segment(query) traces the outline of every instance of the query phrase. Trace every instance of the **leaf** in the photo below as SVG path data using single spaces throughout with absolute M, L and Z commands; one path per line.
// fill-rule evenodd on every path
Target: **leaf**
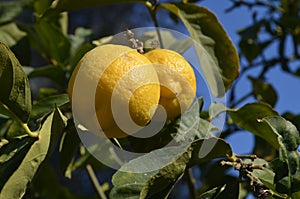
M 211 120 L 215 118 L 221 114 L 221 113 L 225 112 L 228 108 L 222 103 L 216 102 L 214 102 L 210 104 L 209 109 L 209 116 Z
M 43 116 L 46 114 L 50 113 L 55 107 L 60 107 L 68 103 L 69 102 L 69 98 L 67 94 L 56 94 L 58 95 L 53 95 L 49 97 L 47 97 L 38 101 L 33 104 L 32 109 L 30 116 L 30 118 L 33 122 L 34 121 Z
M 267 104 L 260 102 L 257 103 L 253 103 L 247 104 L 244 106 L 240 108 L 235 110 L 231 109 L 231 110 L 228 109 L 227 111 L 229 114 L 234 123 L 244 129 L 260 137 L 265 140 L 272 145 L 275 149 L 279 149 L 280 146 L 278 142 L 278 134 L 274 133 L 270 127 L 266 124 L 258 121 L 263 118 L 269 116 L 278 115 L 278 113 L 274 110 Z
M 252 84 L 252 88 L 255 98 L 259 100 L 260 101 L 265 102 L 269 104 L 273 107 L 274 107 L 277 101 L 277 94 L 275 90 L 271 84 L 261 81 L 263 80 L 252 78 L 254 77 L 247 77 L 251 80 Z
M 286 193 L 290 195 L 294 192 L 298 192 L 300 189 L 300 185 L 298 182 L 298 177 L 300 173 L 300 154 L 297 150 L 300 142 L 299 133 L 294 125 L 290 122 L 279 116 L 274 116 L 270 117 L 265 117 L 262 121 L 269 125 L 273 131 L 279 135 L 278 139 L 280 144 L 279 155 L 279 163 L 272 165 L 275 165 L 274 169 L 276 174 L 275 183 L 276 181 L 276 189 L 282 192 Z
M 66 86 L 65 85 L 65 73 L 62 68 L 57 66 L 51 65 L 47 66 L 41 67 L 35 69 L 29 73 L 28 77 L 30 78 L 39 77 L 44 77 L 49 79 L 53 81 L 58 85 L 62 87 Z
M 84 1 L 76 0 L 58 0 L 53 2 L 49 9 L 45 12 L 43 17 L 48 17 L 52 15 L 54 15 L 61 12 L 68 11 L 90 7 L 100 6 L 105 5 L 115 4 L 124 3 L 144 3 L 147 1 L 145 0 L 126 0 L 128 1 L 120 0 L 104 0 L 100 1 L 96 0 L 88 0 Z
M 191 167 L 193 166 L 202 164 L 214 159 L 219 158 L 225 158 L 232 157 L 233 153 L 230 144 L 228 143 L 224 140 L 219 138 L 213 137 L 211 138 L 205 139 L 201 139 L 194 141 L 191 145 L 192 149 L 192 155 L 190 160 L 188 164 L 190 168 Z
M 74 156 L 76 151 L 79 149 L 80 139 L 76 131 L 73 120 L 69 119 L 71 120 L 68 120 L 67 126 L 64 133 L 60 143 L 59 151 L 60 153 L 59 157 L 60 169 L 65 176 L 69 178 L 71 178 L 72 169 L 70 168 L 74 160 Z
M 50 155 L 54 149 L 55 146 L 60 133 L 65 126 L 65 118 L 57 108 L 52 114 L 48 116 L 39 132 L 39 139 L 35 142 L 33 144 L 30 148 L 23 160 L 17 169 L 10 177 L 3 187 L 1 191 L 0 199 L 6 199 L 10 198 L 17 199 L 22 197 L 25 193 L 28 183 L 30 183 L 40 165 L 46 157 Z
M 300 143 L 299 133 L 296 127 L 290 122 L 286 120 L 282 117 L 278 116 L 271 116 L 269 117 L 265 117 L 262 121 L 268 124 L 275 133 L 282 136 L 282 140 L 281 140 L 284 145 L 285 148 L 289 151 L 296 151 Z
M 28 151 L 35 140 L 31 138 L 27 137 L 22 137 L 24 138 L 19 138 L 11 139 L 9 143 L 8 143 L 4 146 L 0 148 L 0 155 L 1 153 L 0 160 L 1 158 L 0 165 L 0 174 L 1 178 L 0 179 L 0 191 L 4 185 L 9 178 L 18 167 L 22 161 Z
M 184 3 L 175 3 L 173 4 L 161 4 L 158 8 L 163 8 L 168 10 L 180 18 L 188 30 L 191 36 L 197 43 L 201 45 L 201 51 L 197 52 L 202 69 L 214 96 L 223 96 L 225 91 L 229 89 L 232 85 L 232 83 L 237 77 L 239 73 L 239 58 L 236 50 L 226 33 L 214 14 L 206 8 L 198 6 L 194 4 Z M 198 50 L 199 46 L 195 46 Z
M 24 7 L 32 3 L 35 0 L 20 0 L 16 1 L 1 1 L 0 4 L 0 11 L 1 9 L 0 16 L 0 24 L 3 23 L 7 22 L 12 20 L 22 12 Z
M 176 121 L 178 128 L 176 132 L 176 136 L 175 139 L 177 142 L 184 141 L 188 141 L 186 140 L 192 141 L 197 138 L 206 138 L 211 136 L 210 132 L 214 129 L 212 125 L 207 121 L 201 118 L 200 117 L 200 113 L 202 109 L 203 105 L 203 98 L 201 97 L 196 100 L 188 110 L 182 114 L 180 118 Z
M 63 63 L 69 58 L 71 45 L 69 40 L 66 35 L 64 35 L 61 29 L 57 26 L 45 20 L 39 20 L 38 22 L 34 24 L 33 29 L 25 28 L 26 31 L 28 35 L 30 42 L 35 49 L 45 58 L 49 59 L 50 61 L 56 65 L 59 63 Z
M 185 150 L 187 146 L 181 146 L 177 147 L 173 146 L 156 150 L 132 160 L 122 166 L 119 171 L 116 172 L 112 178 L 112 182 L 115 187 L 112 191 L 110 198 L 118 198 L 124 195 L 119 195 L 121 190 L 127 190 L 127 193 L 131 193 L 131 195 L 126 195 L 126 197 L 135 197 L 139 195 L 141 199 L 142 198 L 158 198 L 155 196 L 161 192 L 164 196 L 160 195 L 160 198 L 165 198 L 170 192 L 173 186 L 182 175 L 186 167 L 186 165 L 189 160 L 191 153 L 189 150 Z M 131 191 L 128 190 L 128 186 L 131 186 Z M 115 189 L 119 191 L 113 191 Z
M 224 158 L 232 156 L 231 146 L 221 139 L 215 138 L 210 138 L 208 139 L 199 139 L 187 145 L 165 147 L 161 149 L 158 149 L 132 160 L 122 166 L 120 170 L 115 173 L 112 179 L 112 182 L 114 186 L 110 195 L 111 198 L 129 197 L 135 198 L 139 196 L 141 198 L 166 198 L 174 187 L 175 183 L 179 180 L 186 169 L 197 164 L 201 164 L 216 158 Z M 214 144 L 211 151 L 204 157 L 199 156 L 204 143 L 209 144 Z
M 0 41 L 1 41 L 7 45 L 7 46 L 11 47 L 15 45 L 23 38 L 27 35 L 26 32 L 23 31 L 18 28 L 17 24 L 12 22 L 13 23 L 10 23 L 0 26 Z
M 20 64 L 15 56 L 7 46 L 0 41 L 0 85 L 2 85 L 0 88 L 0 113 L 12 117 L 12 118 L 20 120 L 25 123 L 28 120 L 31 109 L 31 96 L 30 89 L 27 77 Z

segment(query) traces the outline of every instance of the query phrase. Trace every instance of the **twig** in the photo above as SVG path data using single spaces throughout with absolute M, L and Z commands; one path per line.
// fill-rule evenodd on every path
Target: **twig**
M 187 181 L 187 185 L 188 185 L 190 197 L 192 199 L 197 199 L 196 181 L 193 175 L 191 168 L 190 168 L 186 170 L 185 169 L 185 173 L 184 175 Z
M 12 118 L 13 119 L 17 122 L 19 123 L 22 128 L 28 135 L 29 136 L 34 138 L 38 138 L 39 135 L 38 132 L 33 132 L 29 129 L 28 125 L 21 120 L 10 108 L 1 102 L 0 101 L 0 106 L 4 107 L 10 114 L 10 115 Z
M 91 165 L 89 164 L 87 164 L 86 167 L 86 169 L 93 184 L 95 188 L 100 199 L 107 199 L 107 198 L 102 189 L 101 185 L 100 185 L 93 169 Z
M 151 17 L 155 27 L 156 27 L 156 30 L 158 37 L 161 49 L 162 47 L 163 49 L 163 46 L 162 37 L 158 28 L 159 28 L 158 21 L 156 17 L 156 14 L 158 1 L 154 1 L 154 3 L 150 3 L 146 4 L 147 7 L 149 12 L 150 12 Z

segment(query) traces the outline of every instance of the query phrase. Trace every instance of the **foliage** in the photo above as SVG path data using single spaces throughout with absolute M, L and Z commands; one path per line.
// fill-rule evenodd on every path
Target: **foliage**
M 239 31 L 240 39 L 239 46 L 240 56 L 216 16 L 209 10 L 196 1 L 189 1 L 161 3 L 157 1 L 135 0 L 122 1 L 118 0 L 103 1 L 91 0 L 82 1 L 74 0 L 20 0 L 18 1 L 0 1 L 0 169 L 0 199 L 33 198 L 93 198 L 97 195 L 101 198 L 175 198 L 177 193 L 183 190 L 181 184 L 186 182 L 190 198 L 245 198 L 249 193 L 259 198 L 300 198 L 300 159 L 298 148 L 300 141 L 299 131 L 300 121 L 297 113 L 286 113 L 281 115 L 274 109 L 279 95 L 271 84 L 266 81 L 266 75 L 273 67 L 280 66 L 283 71 L 296 76 L 300 75 L 299 60 L 299 45 L 300 41 L 299 20 L 299 1 L 278 0 L 274 1 L 247 1 L 231 0 L 232 6 L 227 11 L 233 11 L 243 6 L 253 9 L 253 24 Z M 83 55 L 97 44 L 111 38 L 93 38 L 92 31 L 79 26 L 74 32 L 68 30 L 68 14 L 84 8 L 88 10 L 95 6 L 102 7 L 116 4 L 121 7 L 128 4 L 142 6 L 147 9 L 155 26 L 163 19 L 156 17 L 162 12 L 169 12 L 168 17 L 176 22 L 180 21 L 190 35 L 200 46 L 203 51 L 198 54 L 204 75 L 214 96 L 230 95 L 228 105 L 212 102 L 207 110 L 203 110 L 203 98 L 199 97 L 188 111 L 178 118 L 167 122 L 162 130 L 153 137 L 143 139 L 130 136 L 119 141 L 123 147 L 145 154 L 122 165 L 118 171 L 112 170 L 98 161 L 83 146 L 73 123 L 71 104 L 66 93 L 67 83 L 74 68 Z M 247 131 L 255 135 L 255 145 L 252 154 L 239 155 L 234 152 L 231 143 L 226 142 L 226 137 L 241 130 Z M 252 86 L 251 92 L 242 97 L 236 92 L 237 78 L 260 66 L 259 74 L 247 77 Z M 88 194 L 76 190 L 63 181 L 74 182 L 79 174 L 83 179 L 87 174 L 90 179 L 86 186 L 94 186 L 96 193 Z M 218 129 L 213 125 L 214 119 L 225 113 L 227 114 L 224 129 Z M 264 54 L 273 43 L 278 44 L 278 53 L 271 57 Z M 26 11 L 32 13 L 34 18 L 32 22 L 24 22 L 18 17 Z M 262 7 L 269 13 L 258 19 L 255 10 L 258 6 Z M 292 49 L 287 55 L 288 38 L 292 41 Z M 46 86 L 40 86 L 38 90 L 34 89 L 43 81 L 51 82 Z M 166 145 L 174 138 L 175 145 Z M 183 42 L 184 51 L 189 44 Z M 246 101 L 250 97 L 255 97 L 254 101 Z M 111 172 L 107 180 L 102 177 Z M 225 88 L 217 87 L 223 83 Z M 201 175 L 192 175 L 195 171 Z M 100 185 L 96 178 L 101 179 Z M 117 140 L 111 140 L 115 145 Z M 208 147 L 209 151 L 202 150 Z

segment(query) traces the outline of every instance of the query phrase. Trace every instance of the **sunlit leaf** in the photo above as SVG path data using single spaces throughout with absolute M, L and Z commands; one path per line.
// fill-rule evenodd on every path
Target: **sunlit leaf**
M 248 131 L 264 139 L 274 147 L 274 148 L 279 149 L 278 136 L 268 125 L 264 123 L 259 121 L 265 117 L 269 116 L 278 115 L 276 111 L 272 109 L 272 107 L 267 104 L 259 102 L 260 103 L 253 103 L 247 104 L 244 106 L 238 109 L 232 110 L 227 110 L 231 118 L 235 124 Z
M 17 24 L 12 22 L 13 23 L 10 23 L 0 26 L 0 41 L 1 41 L 7 45 L 7 46 L 11 47 L 15 45 L 23 38 L 27 35 L 26 32 L 23 31 L 18 28 Z
M 180 18 L 188 30 L 191 36 L 196 42 L 202 46 L 202 50 L 197 52 L 202 69 L 214 96 L 224 96 L 224 86 L 226 91 L 231 87 L 232 83 L 237 77 L 239 73 L 239 59 L 235 48 L 228 36 L 214 14 L 206 8 L 194 4 L 184 3 L 176 3 L 172 4 L 162 4 L 158 7 L 168 10 Z
M 39 132 L 39 139 L 33 143 L 29 150 L 17 169 L 9 178 L 6 182 L 1 191 L 0 199 L 4 199 L 11 198 L 17 199 L 21 198 L 25 193 L 28 183 L 30 183 L 40 165 L 48 155 L 50 155 L 53 151 L 60 133 L 61 133 L 65 125 L 65 119 L 62 115 L 59 110 L 55 110 L 46 120 Z
M 27 77 L 21 66 L 19 62 L 15 56 L 7 46 L 0 41 L 0 86 L 1 84 L 0 91 L 1 95 L 0 96 L 0 113 L 5 114 L 3 115 L 8 115 L 15 119 L 18 119 L 25 123 L 28 119 L 31 109 L 31 96 L 30 89 Z

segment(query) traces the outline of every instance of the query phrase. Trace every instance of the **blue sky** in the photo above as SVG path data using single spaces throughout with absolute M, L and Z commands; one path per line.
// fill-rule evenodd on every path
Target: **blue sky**
M 267 76 L 267 81 L 273 85 L 278 94 L 278 101 L 275 108 L 279 113 L 283 113 L 289 111 L 300 114 L 300 91 L 300 78 L 294 77 L 292 75 L 282 72 L 279 67 L 274 68 L 276 69 L 271 70 Z M 216 14 L 220 22 L 221 23 L 233 42 L 236 47 L 239 41 L 239 37 L 237 33 L 237 30 L 241 29 L 251 24 L 251 13 L 248 9 L 244 7 L 240 8 L 228 13 L 225 13 L 225 9 L 229 8 L 232 4 L 228 1 L 212 0 L 206 0 L 198 4 L 208 8 Z M 248 89 L 251 89 L 251 85 L 249 81 L 245 79 L 246 76 L 242 79 L 246 81 L 240 81 L 239 91 L 242 93 L 248 91 Z M 275 53 L 271 51 L 274 49 L 270 49 L 270 53 Z M 254 75 L 255 75 L 255 71 L 252 71 Z

